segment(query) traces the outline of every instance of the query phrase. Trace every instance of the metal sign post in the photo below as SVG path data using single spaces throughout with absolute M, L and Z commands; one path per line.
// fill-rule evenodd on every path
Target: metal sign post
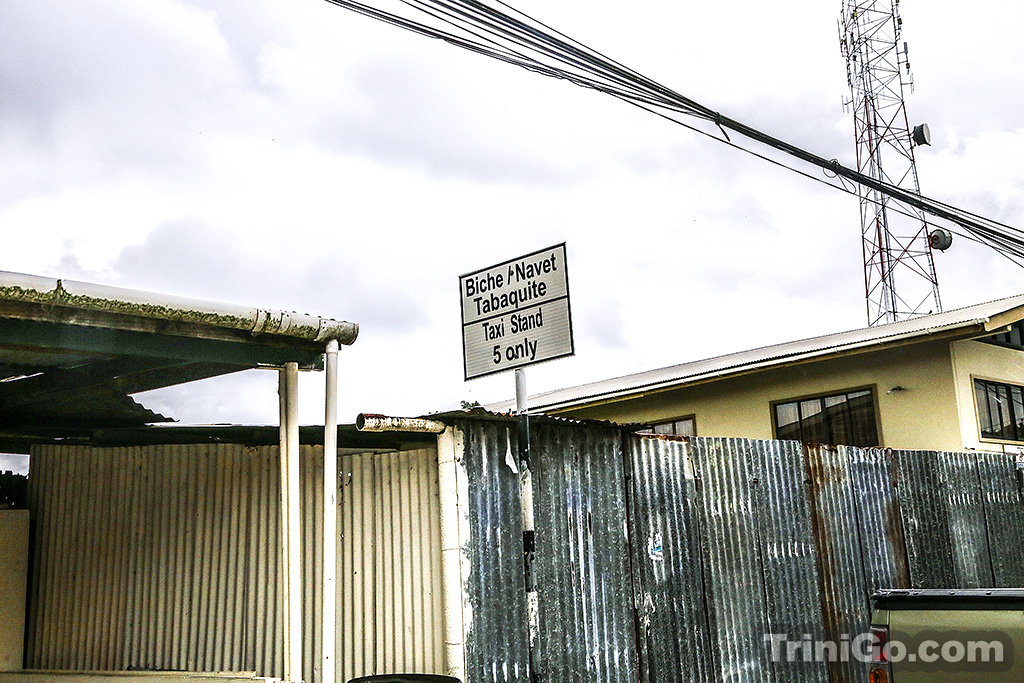
M 535 552 L 534 511 L 530 443 L 530 430 L 524 368 L 529 365 L 574 354 L 564 243 L 460 277 L 465 380 L 515 369 L 516 391 L 516 433 L 523 537 L 524 573 L 529 639 L 529 676 L 532 681 L 540 681 L 541 675 L 537 663 L 537 639 L 539 632 L 539 604 L 533 568 Z
M 533 566 L 536 549 L 532 473 L 531 465 L 529 420 L 524 369 L 519 368 L 515 370 L 516 389 L 517 438 L 519 466 L 519 477 L 524 559 L 524 584 L 526 595 L 530 680 L 536 682 L 541 679 L 537 659 L 536 639 L 539 633 L 539 603 Z

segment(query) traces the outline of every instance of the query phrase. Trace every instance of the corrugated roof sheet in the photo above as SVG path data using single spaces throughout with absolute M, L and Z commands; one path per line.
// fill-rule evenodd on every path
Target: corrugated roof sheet
M 7 303 L 19 302 L 82 311 L 100 312 L 118 316 L 146 318 L 167 322 L 189 323 L 201 327 L 241 330 L 256 336 L 267 334 L 293 340 L 302 339 L 323 342 L 333 338 L 345 345 L 353 344 L 358 334 L 358 324 L 296 312 L 259 308 L 219 302 L 213 302 L 170 295 L 4 271 L 0 271 L 0 301 Z M 107 319 L 103 326 L 118 327 L 115 319 Z M 198 334 L 197 330 L 192 330 L 190 336 Z
M 133 394 L 262 366 L 280 367 L 291 361 L 308 368 L 321 368 L 327 340 L 353 344 L 358 332 L 357 324 L 299 313 L 196 300 L 169 295 L 0 271 L 0 450 L 24 452 L 30 443 L 57 437 L 87 438 L 92 430 L 138 427 L 171 419 L 148 410 L 129 397 Z
M 529 403 L 531 410 L 548 410 L 576 406 L 593 401 L 678 386 L 702 380 L 799 360 L 808 360 L 841 352 L 953 331 L 963 328 L 979 327 L 984 331 L 987 324 L 995 317 L 1019 308 L 1024 318 L 1024 294 L 900 322 L 789 342 L 599 381 L 530 396 Z M 509 400 L 487 405 L 488 409 L 498 412 L 510 410 L 515 401 Z

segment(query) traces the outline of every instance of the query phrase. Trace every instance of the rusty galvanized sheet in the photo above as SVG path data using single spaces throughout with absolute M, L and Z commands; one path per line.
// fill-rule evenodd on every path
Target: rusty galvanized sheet
M 791 640 L 823 641 L 825 634 L 821 611 L 820 584 L 803 447 L 796 441 L 754 441 L 751 460 L 760 459 L 760 475 L 754 483 L 756 523 L 765 587 L 765 602 L 768 632 L 776 636 L 784 635 Z M 790 661 L 776 650 L 772 658 L 774 681 L 827 683 L 829 677 L 826 663 L 819 660 L 816 653 L 807 653 L 812 661 Z
M 865 588 L 865 601 L 877 590 L 891 588 L 910 588 L 910 576 L 899 494 L 897 487 L 896 460 L 892 451 L 875 448 L 839 447 L 845 449 L 850 465 L 851 486 L 857 510 L 857 529 L 861 547 Z
M 1024 536 L 1024 472 L 1015 470 L 1014 456 L 1006 453 L 977 453 L 978 460 L 981 496 L 984 503 L 990 552 L 990 558 L 993 574 L 993 587 L 1024 587 L 1024 554 L 1021 550 L 1021 543 Z
M 994 581 L 989 549 L 984 506 L 981 495 L 977 456 L 973 453 L 940 452 L 932 454 L 936 462 L 948 513 L 950 542 L 956 588 L 991 587 Z
M 625 477 L 621 435 L 616 428 L 543 425 L 531 428 L 530 441 L 533 474 L 536 530 L 536 552 L 533 569 L 536 580 L 540 616 L 536 659 L 540 677 L 553 681 L 631 682 L 636 680 L 636 654 L 627 527 Z
M 691 440 L 691 452 L 698 478 L 699 526 L 703 535 L 706 601 L 712 640 L 711 660 L 719 678 L 740 683 L 760 683 L 771 680 L 772 670 L 769 650 L 764 638 L 770 631 L 766 622 L 765 585 L 755 519 L 756 493 L 754 480 L 763 478 L 762 466 L 752 441 L 741 439 L 695 438 Z
M 698 521 L 696 481 L 686 442 L 677 439 L 629 435 L 628 439 L 630 460 L 629 514 L 634 576 L 634 602 L 637 613 L 637 637 L 640 659 L 640 680 L 644 683 L 667 681 L 706 683 L 717 679 L 708 654 L 712 652 L 705 602 L 701 537 Z
M 902 519 L 906 543 L 911 586 L 915 588 L 947 588 L 956 586 L 956 575 L 953 564 L 949 515 L 943 482 L 936 464 L 935 452 L 915 451 L 894 451 L 897 464 L 897 484 L 900 495 Z
M 807 445 L 806 450 L 806 464 L 812 496 L 811 510 L 820 568 L 819 580 L 822 619 L 827 640 L 836 644 L 866 631 L 870 621 L 869 602 L 865 589 L 867 581 L 863 543 L 871 546 L 881 545 L 864 537 L 865 521 L 859 509 L 863 495 L 871 495 L 860 490 L 866 478 L 860 450 L 841 446 Z M 831 683 L 858 683 L 866 679 L 867 668 L 851 656 L 843 662 L 841 658 L 828 663 Z
M 466 624 L 466 676 L 469 683 L 530 682 L 528 639 L 519 479 L 514 432 L 510 434 L 508 423 L 466 421 L 458 425 L 464 440 L 463 464 L 468 482 L 468 516 L 471 527 L 465 551 L 470 568 L 464 586 L 464 617 Z

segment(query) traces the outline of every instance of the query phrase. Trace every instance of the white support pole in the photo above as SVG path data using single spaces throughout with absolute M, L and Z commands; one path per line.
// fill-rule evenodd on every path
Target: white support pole
M 280 566 L 280 575 L 282 619 L 284 642 L 284 680 L 291 680 L 289 668 L 291 660 L 290 621 L 289 613 L 291 605 L 289 590 L 290 586 L 288 579 L 290 575 L 289 566 L 290 555 L 288 538 L 289 508 L 288 464 L 289 436 L 288 386 L 286 378 L 286 372 L 283 367 L 278 374 L 279 384 L 278 388 L 279 400 L 279 498 L 280 506 L 279 525 L 280 531 L 279 536 L 280 542 L 278 550 Z
M 283 410 L 282 429 L 282 469 L 283 546 L 285 598 L 284 602 L 285 634 L 285 680 L 297 683 L 303 680 L 302 595 L 301 534 L 299 462 L 300 456 L 298 406 L 298 363 L 286 363 L 282 376 L 282 406 Z
M 323 480 L 324 491 L 323 558 L 322 652 L 321 679 L 324 683 L 335 683 L 336 613 L 337 506 L 337 417 L 338 395 L 338 356 L 339 344 L 335 339 L 327 343 L 325 364 L 326 386 Z
M 525 414 L 528 408 L 527 404 L 528 400 L 525 378 L 525 369 L 521 368 L 516 368 L 515 373 L 516 403 L 516 414 L 521 415 Z

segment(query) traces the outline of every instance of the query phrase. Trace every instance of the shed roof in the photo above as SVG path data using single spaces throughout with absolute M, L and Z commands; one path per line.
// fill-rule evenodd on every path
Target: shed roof
M 530 411 L 554 411 L 617 400 L 798 362 L 807 362 L 841 354 L 868 351 L 884 346 L 919 342 L 940 338 L 968 338 L 992 333 L 1013 322 L 1024 319 L 1024 294 L 895 323 L 859 329 L 774 345 L 589 383 L 529 396 Z M 513 409 L 516 402 L 508 400 L 487 406 L 490 410 L 505 411 Z
M 129 427 L 170 420 L 139 405 L 130 394 L 263 366 L 278 367 L 290 361 L 307 368 L 321 368 L 327 340 L 351 345 L 359 332 L 356 324 L 300 313 L 235 305 L 0 271 L 0 449 L 19 450 L 25 435 L 58 437 L 80 435 L 93 429 Z

